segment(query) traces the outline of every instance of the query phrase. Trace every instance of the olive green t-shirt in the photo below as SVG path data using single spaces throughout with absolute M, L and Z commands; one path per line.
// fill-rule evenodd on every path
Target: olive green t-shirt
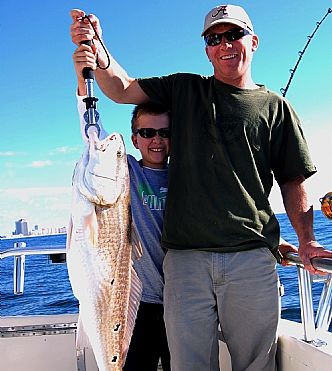
M 279 245 L 279 226 L 268 200 L 274 177 L 278 183 L 282 184 L 301 175 L 306 178 L 317 171 L 311 161 L 305 139 L 303 135 L 297 115 L 286 100 L 262 86 L 254 90 L 241 89 L 220 82 L 213 77 L 204 77 L 199 75 L 179 73 L 167 76 L 139 80 L 139 84 L 152 101 L 165 105 L 171 110 L 172 120 L 172 130 L 169 172 L 169 185 L 162 240 L 162 244 L 165 248 L 178 249 L 196 249 L 223 252 L 240 251 L 264 246 L 273 249 Z

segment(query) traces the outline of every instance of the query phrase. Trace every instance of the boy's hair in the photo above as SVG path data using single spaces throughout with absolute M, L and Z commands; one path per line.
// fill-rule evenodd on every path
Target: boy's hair
M 170 111 L 162 105 L 156 103 L 148 102 L 146 103 L 136 105 L 133 111 L 132 112 L 131 127 L 132 133 L 135 133 L 135 131 L 137 127 L 137 122 L 140 116 L 144 115 L 145 114 L 160 115 L 165 113 L 168 114 L 168 115 L 171 120 Z

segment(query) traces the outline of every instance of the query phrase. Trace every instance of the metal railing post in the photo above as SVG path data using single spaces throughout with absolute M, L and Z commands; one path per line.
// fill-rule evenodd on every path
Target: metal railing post
M 21 254 L 14 256 L 14 293 L 15 295 L 19 295 L 23 294 L 24 289 L 25 269 L 25 255 Z M 25 248 L 27 243 L 23 242 L 17 242 L 15 243 L 14 244 L 14 248 Z
M 316 328 L 328 331 L 329 325 L 331 321 L 332 311 L 332 305 L 331 307 L 332 299 L 332 275 L 330 274 L 325 278 L 324 283 L 324 285 L 322 291 L 316 315 Z
M 315 330 L 314 313 L 312 297 L 312 289 L 310 273 L 302 268 L 302 267 L 297 266 L 298 273 L 299 293 L 301 305 L 301 317 L 304 329 L 304 341 L 309 342 L 313 342 L 315 335 Z

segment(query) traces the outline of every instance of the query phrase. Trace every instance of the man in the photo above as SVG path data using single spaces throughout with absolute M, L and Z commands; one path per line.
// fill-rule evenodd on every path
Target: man
M 168 249 L 164 262 L 165 284 L 164 299 L 166 328 L 171 354 L 171 371 L 218 371 L 218 324 L 231 355 L 233 371 L 275 371 L 276 333 L 279 317 L 278 280 L 275 261 L 279 242 L 279 226 L 268 200 L 274 176 L 280 187 L 286 211 L 298 236 L 300 256 L 305 267 L 312 273 L 317 273 L 310 260 L 317 256 L 332 257 L 332 253 L 323 249 L 315 240 L 313 229 L 313 212 L 307 201 L 304 180 L 317 171 L 311 161 L 297 115 L 287 101 L 252 80 L 251 62 L 258 45 L 258 38 L 248 14 L 240 7 L 232 5 L 219 5 L 207 14 L 202 32 L 206 45 L 205 51 L 215 73 L 209 77 L 180 73 L 158 78 L 132 79 L 112 58 L 106 71 L 96 67 L 96 49 L 100 68 L 106 67 L 105 54 L 97 41 L 94 47 L 83 45 L 78 48 L 78 56 L 86 65 L 96 70 L 98 84 L 106 95 L 116 102 L 137 104 L 150 101 L 166 105 L 172 112 L 172 144 L 169 169 L 169 187 L 162 239 L 163 246 Z M 74 10 L 70 13 L 74 21 L 71 27 L 72 41 L 77 43 L 95 37 L 90 22 L 95 26 L 97 33 L 101 35 L 98 19 L 92 14 L 87 21 L 82 11 Z

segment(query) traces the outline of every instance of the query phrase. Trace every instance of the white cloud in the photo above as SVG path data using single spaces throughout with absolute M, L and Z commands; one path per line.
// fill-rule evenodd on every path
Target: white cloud
M 17 155 L 17 154 L 19 154 L 12 151 L 6 151 L 4 152 L 0 152 L 0 156 L 5 157 L 9 157 Z
M 82 152 L 82 146 L 75 146 L 71 147 L 67 146 L 61 146 L 63 147 L 58 147 L 54 149 L 54 150 L 50 152 L 50 155 L 53 155 L 61 153 L 61 154 L 78 153 Z
M 53 165 L 53 161 L 47 160 L 35 160 L 37 161 L 32 161 L 28 166 L 28 167 L 39 168 L 51 166 Z

